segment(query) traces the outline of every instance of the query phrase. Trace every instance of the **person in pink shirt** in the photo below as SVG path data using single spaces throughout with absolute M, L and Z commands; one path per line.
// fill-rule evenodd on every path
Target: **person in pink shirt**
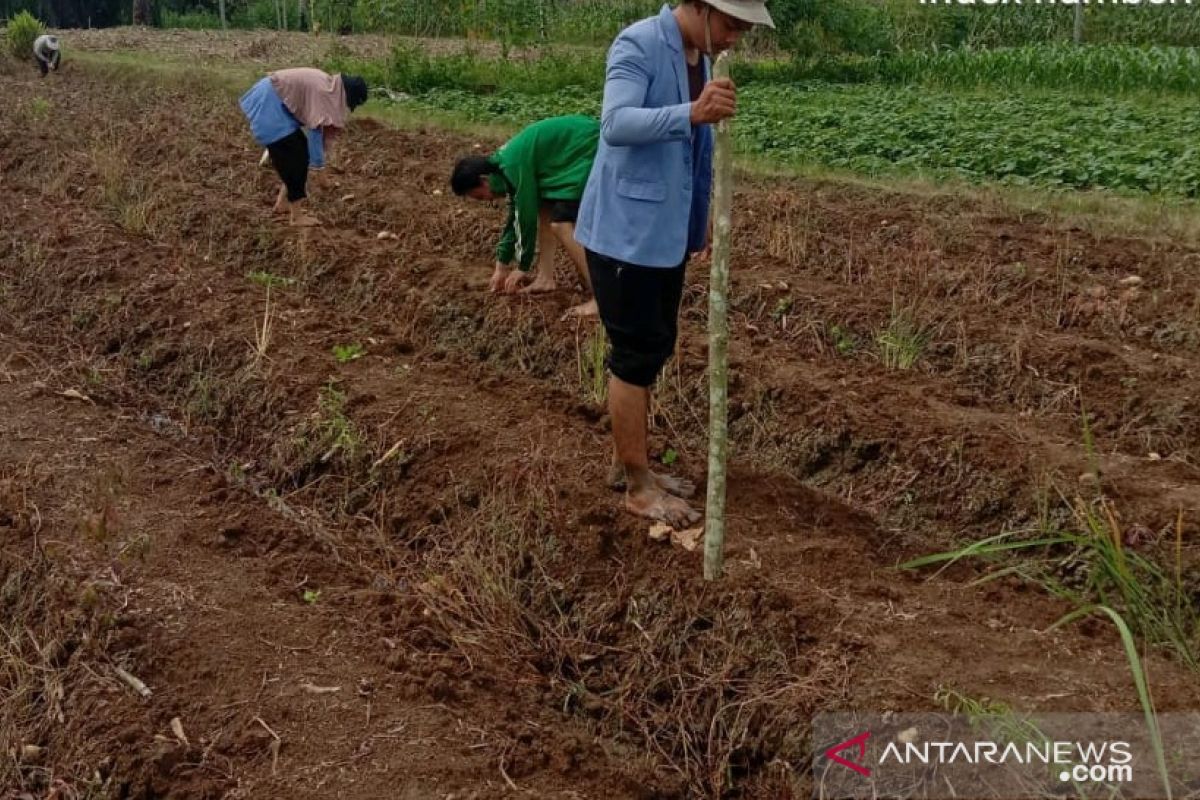
M 277 211 L 288 210 L 292 226 L 311 226 L 321 223 L 302 208 L 307 195 L 307 178 L 310 165 L 319 168 L 323 167 L 333 138 L 346 127 L 350 113 L 367 99 L 368 89 L 364 79 L 355 76 L 331 75 L 315 68 L 293 68 L 273 72 L 260 80 L 240 98 L 240 106 L 248 120 L 255 140 L 267 150 L 271 162 L 282 181 L 275 207 Z

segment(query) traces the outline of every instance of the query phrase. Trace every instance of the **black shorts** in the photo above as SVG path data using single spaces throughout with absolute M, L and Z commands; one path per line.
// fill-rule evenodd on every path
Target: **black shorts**
M 608 366 L 614 376 L 629 384 L 644 387 L 652 386 L 674 350 L 677 338 L 678 314 L 684 286 L 686 259 L 676 268 L 659 268 L 633 265 L 586 250 L 586 256 L 591 280 L 601 319 L 612 346 Z
M 286 188 L 289 203 L 306 198 L 306 184 L 309 166 L 309 155 L 307 139 L 302 129 L 298 129 L 287 136 L 267 146 L 271 162 Z
M 549 200 L 545 202 L 549 205 L 551 223 L 576 223 L 578 216 L 580 205 L 580 201 L 576 200 Z
M 46 76 L 52 67 L 57 72 L 62 54 L 58 51 L 56 51 L 50 56 L 49 61 L 44 61 L 39 57 L 35 56 L 41 75 Z

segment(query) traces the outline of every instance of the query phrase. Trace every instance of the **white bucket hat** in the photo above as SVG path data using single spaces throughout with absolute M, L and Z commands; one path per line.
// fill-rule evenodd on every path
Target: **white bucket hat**
M 54 51 L 59 50 L 59 42 L 57 37 L 52 35 L 48 35 L 45 41 L 45 45 L 49 50 Z
M 756 25 L 765 26 L 774 29 L 774 24 L 764 0 L 702 0 L 708 5 L 736 19 Z

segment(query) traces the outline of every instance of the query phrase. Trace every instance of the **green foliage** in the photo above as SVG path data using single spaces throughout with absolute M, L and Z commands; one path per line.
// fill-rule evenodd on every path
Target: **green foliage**
M 492 39 L 521 42 L 539 38 L 544 29 L 547 4 L 525 0 L 492 0 L 486 3 L 470 3 L 459 0 L 360 0 L 356 5 L 356 19 L 366 28 L 406 33 L 425 36 L 449 36 Z
M 781 321 L 787 314 L 791 313 L 794 305 L 794 299 L 790 296 L 780 297 L 771 313 L 772 319 L 776 322 Z
M 549 17 L 547 28 L 548 40 L 552 42 L 562 42 L 607 44 L 624 28 L 640 19 L 656 14 L 662 4 L 659 0 L 578 0 L 570 4 L 562 3 L 552 4 L 557 11 Z
M 523 126 L 550 115 L 585 114 L 599 116 L 601 97 L 592 89 L 573 87 L 548 94 L 536 95 L 508 90 L 483 95 L 459 89 L 432 89 L 421 93 L 409 103 L 414 107 L 434 111 L 454 112 L 473 122 L 504 123 Z
M 347 363 L 353 360 L 360 358 L 365 354 L 365 350 L 361 344 L 355 343 L 347 345 L 335 345 L 332 349 L 335 360 L 339 363 Z
M 1188 198 L 1200 195 L 1200 121 L 1189 98 L 1200 88 L 1200 48 L 1045 47 L 989 51 L 961 50 L 863 58 L 855 56 L 811 62 L 776 60 L 738 61 L 733 74 L 740 88 L 735 141 L 740 152 L 798 166 L 815 166 L 868 175 L 911 174 L 1066 189 L 1103 189 L 1125 194 L 1158 194 Z M 372 83 L 412 94 L 405 107 L 477 123 L 522 126 L 554 114 L 599 114 L 604 68 L 601 52 L 547 49 L 527 59 L 485 58 L 474 52 L 438 57 L 410 47 L 398 47 L 386 61 L 354 61 L 343 50 L 331 53 L 326 69 L 362 74 Z M 809 79 L 814 74 L 851 84 Z
M 242 28 L 278 28 L 280 21 L 274 0 L 250 0 L 249 2 L 241 3 L 229 2 L 227 9 L 227 16 L 229 24 L 233 27 Z M 288 28 L 296 28 L 298 24 L 296 17 L 295 2 L 288 2 Z M 219 17 L 213 14 L 212 19 L 215 27 L 219 27 Z
M 853 354 L 858 346 L 858 341 L 852 331 L 840 325 L 834 324 L 829 327 L 828 334 L 831 342 L 838 355 L 843 356 L 848 356 Z
M 195 10 L 183 12 L 177 12 L 169 10 L 163 10 L 163 27 L 194 30 L 219 29 L 221 26 L 218 14 L 210 11 L 200 10 Z
M 268 271 L 261 270 L 248 272 L 246 276 L 250 281 L 265 288 L 286 287 L 295 285 L 296 280 L 293 278 L 277 275 Z
M 160 0 L 155 5 L 155 11 L 159 18 L 155 23 L 167 28 L 198 29 L 220 29 L 219 3 L 215 0 Z M 226 0 L 226 17 L 228 25 L 233 28 L 250 29 L 278 29 L 280 25 L 280 8 L 274 0 Z M 296 0 L 285 0 L 287 30 L 300 30 Z M 319 13 L 322 27 L 328 29 L 330 0 L 310 0 L 310 8 Z M 333 0 L 334 9 L 345 6 L 340 16 L 344 18 L 348 27 L 353 3 L 349 0 Z
M 0 27 L 6 19 L 16 19 L 23 11 L 35 15 L 50 28 L 68 28 L 101 27 L 129 23 L 132 7 L 130 0 L 79 0 L 48 2 L 44 0 L 0 0 Z
M 796 77 L 843 83 L 873 82 L 959 88 L 992 88 L 1015 89 L 1029 87 L 1106 92 L 1170 91 L 1192 93 L 1200 89 L 1200 49 L 1191 47 L 1078 46 L 1055 44 L 984 50 L 961 49 L 936 51 L 915 51 L 886 56 L 825 58 L 792 68 Z
M 317 420 L 317 428 L 322 448 L 327 448 L 326 453 L 331 454 L 339 450 L 349 458 L 354 458 L 363 443 L 355 424 L 345 415 L 346 396 L 331 382 L 321 390 L 318 400 L 319 413 Z
M 746 38 L 751 49 L 780 47 L 799 56 L 870 55 L 917 51 L 931 52 L 961 47 L 1002 47 L 1069 42 L 1072 36 L 1073 8 L 1063 4 L 923 5 L 915 0 L 772 0 L 770 6 L 778 30 L 774 33 L 757 31 Z M 381 0 L 311 0 L 311 14 L 323 30 L 333 32 L 382 32 L 431 37 L 466 37 L 520 45 L 538 43 L 607 44 L 626 25 L 658 12 L 661 0 Z M 1140 5 L 1089 5 L 1084 16 L 1088 42 L 1139 45 L 1200 45 L 1200 13 L 1194 8 L 1144 3 Z M 162 0 L 164 25 L 185 27 L 218 27 L 215 0 Z M 230 24 L 236 27 L 277 27 L 273 0 L 229 0 Z M 299 26 L 291 3 L 289 27 Z
M 958 89 L 1056 89 L 1109 95 L 1172 92 L 1192 94 L 1200 90 L 1200 47 L 1101 45 L 1079 47 L 1065 44 L 1047 44 L 985 50 L 965 48 L 868 55 L 847 54 L 800 59 L 741 59 L 733 65 L 732 75 L 737 85 L 821 82 L 841 84 L 876 83 Z M 398 45 L 386 61 L 366 61 L 350 58 L 344 49 L 335 45 L 326 61 L 327 69 L 364 75 L 375 83 L 411 93 L 447 88 L 486 94 L 517 87 L 522 94 L 544 94 L 578 86 L 599 93 L 605 75 L 603 51 L 544 47 L 524 57 L 487 58 L 470 49 L 459 54 L 435 55 L 413 45 Z
M 894 45 L 894 21 L 883 5 L 858 0 L 777 0 L 771 7 L 781 42 L 785 49 L 802 56 L 819 54 L 840 53 L 871 54 L 892 49 Z
M 14 57 L 22 60 L 32 58 L 34 40 L 46 30 L 42 22 L 26 11 L 22 11 L 13 17 L 8 23 L 5 29 L 6 41 L 9 53 Z
M 775 0 L 770 5 L 782 47 L 799 56 L 850 54 L 866 55 L 916 51 L 933 52 L 960 47 L 987 48 L 1070 42 L 1075 11 L 1071 5 L 1029 4 L 923 5 L 913 0 Z M 1144 4 L 1140 6 L 1118 5 L 1091 5 L 1085 9 L 1085 39 L 1095 43 L 1141 45 L 1200 45 L 1200 14 L 1194 8 Z
M 937 91 L 912 87 L 842 86 L 810 83 L 787 86 L 752 85 L 739 95 L 738 141 L 743 150 L 793 162 L 814 164 L 868 174 L 911 172 L 1071 189 L 1103 188 L 1128 193 L 1157 193 L 1194 198 L 1200 185 L 1200 150 L 1194 145 L 1200 132 L 1200 119 L 1185 99 L 1094 97 L 1064 92 L 1012 93 Z
M 581 395 L 591 403 L 601 406 L 606 402 L 608 385 L 607 360 L 609 353 L 609 344 L 603 328 L 597 325 L 582 341 L 576 338 L 578 377 Z
M 654 14 L 661 5 L 655 0 L 578 0 L 568 3 L 545 0 L 359 0 L 351 3 L 335 0 L 316 0 L 313 11 L 323 28 L 337 30 L 348 27 L 356 32 L 377 31 L 427 37 L 459 37 L 494 40 L 519 45 L 541 42 L 601 43 L 611 40 L 623 27 L 636 20 Z
M 1116 609 L 1136 634 L 1152 644 L 1168 648 L 1187 666 L 1200 670 L 1200 608 L 1182 579 L 1178 552 L 1174 571 L 1168 571 L 1150 558 L 1127 547 L 1113 508 L 1104 498 L 1092 504 L 1077 500 L 1074 505 L 1075 529 L 1044 536 L 1028 532 L 1012 531 L 976 541 L 958 550 L 929 555 L 901 564 L 900 569 L 916 569 L 940 563 L 943 569 L 964 558 L 980 558 L 1008 564 L 985 575 L 979 583 L 1013 575 L 1039 585 L 1091 612 L 1099 605 Z M 1181 538 L 1182 522 L 1176 535 Z
M 908 314 L 901 312 L 894 312 L 887 327 L 879 333 L 876 340 L 879 348 L 881 361 L 887 368 L 904 370 L 911 369 L 921 357 L 929 341 L 929 334 L 912 320 Z
M 48 118 L 51 108 L 50 102 L 44 98 L 38 97 L 30 99 L 29 108 L 29 115 L 31 119 L 41 121 Z
M 916 174 L 1067 189 L 1105 189 L 1127 194 L 1152 193 L 1191 198 L 1200 194 L 1200 118 L 1185 98 L 1101 98 L 1063 92 L 1009 93 L 942 91 L 915 87 L 845 86 L 808 82 L 789 85 L 751 84 L 741 89 L 735 142 L 742 153 L 769 157 L 772 162 L 825 167 L 867 175 Z M 407 106 L 439 113 L 452 112 L 472 122 L 522 126 L 551 114 L 599 114 L 600 95 L 591 89 L 571 87 L 545 95 L 508 90 L 483 95 L 460 89 L 432 89 L 419 93 Z
M 1050 628 L 1052 630 L 1090 615 L 1102 614 L 1108 617 L 1117 629 L 1130 668 L 1138 698 L 1141 705 L 1155 758 L 1155 766 L 1168 798 L 1172 797 L 1170 775 L 1167 767 L 1165 750 L 1158 722 L 1158 718 L 1149 689 L 1149 679 L 1138 652 L 1138 646 L 1132 629 L 1128 621 L 1114 609 L 1104 605 L 1089 605 L 1081 608 L 1063 617 Z
M 339 48 L 332 51 L 325 65 L 328 70 L 361 75 L 373 85 L 383 85 L 398 90 L 415 93 L 438 89 L 452 89 L 487 94 L 499 91 L 503 87 L 519 87 L 523 94 L 544 94 L 570 88 L 588 87 L 591 92 L 602 86 L 604 75 L 603 53 L 557 50 L 547 47 L 531 58 L 494 59 L 482 58 L 472 51 L 436 57 L 413 45 L 398 45 L 385 62 L 351 59 Z

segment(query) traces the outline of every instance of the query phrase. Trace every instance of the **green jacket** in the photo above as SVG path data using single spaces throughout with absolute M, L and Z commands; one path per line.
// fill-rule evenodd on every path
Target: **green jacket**
M 492 156 L 491 161 L 501 170 L 489 179 L 492 190 L 509 196 L 509 212 L 503 233 L 496 249 L 496 260 L 507 265 L 516 259 L 521 271 L 530 271 L 535 258 L 540 206 L 544 201 L 563 200 L 578 201 L 583 193 L 599 143 L 599 121 L 593 118 L 573 115 L 545 119 L 526 127 Z

